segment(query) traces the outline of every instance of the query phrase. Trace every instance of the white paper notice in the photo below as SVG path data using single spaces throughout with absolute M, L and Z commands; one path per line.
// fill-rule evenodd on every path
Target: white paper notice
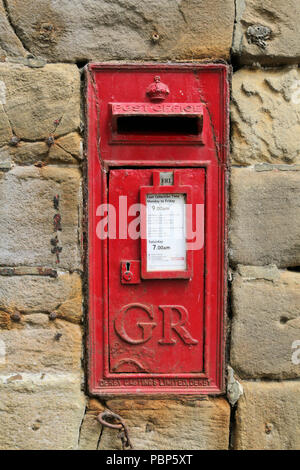
M 148 194 L 146 199 L 147 215 L 147 271 L 182 271 L 186 270 L 186 233 L 185 210 L 185 194 Z

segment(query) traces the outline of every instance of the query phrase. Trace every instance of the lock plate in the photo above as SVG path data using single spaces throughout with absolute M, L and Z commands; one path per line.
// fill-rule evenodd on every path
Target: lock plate
M 140 269 L 140 261 L 138 260 L 127 260 L 125 261 L 121 261 L 121 283 L 124 284 L 137 284 L 141 283 Z

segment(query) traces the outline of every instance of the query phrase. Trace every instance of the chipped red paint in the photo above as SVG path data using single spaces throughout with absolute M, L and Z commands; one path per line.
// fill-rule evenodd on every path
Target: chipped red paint
M 226 293 L 226 266 L 225 262 L 226 232 L 225 222 L 226 208 L 226 178 L 228 143 L 228 66 L 221 64 L 133 65 L 90 64 L 88 68 L 87 103 L 88 111 L 89 267 L 89 388 L 91 393 L 100 396 L 127 394 L 218 394 L 224 392 L 224 331 L 223 322 Z M 119 196 L 128 196 L 128 205 L 140 202 L 149 189 L 140 189 L 153 187 L 158 169 L 178 175 L 176 187 L 163 187 L 167 193 L 184 191 L 194 204 L 204 204 L 205 212 L 204 248 L 188 252 L 186 276 L 176 276 L 177 271 L 160 279 L 147 277 L 143 271 L 143 251 L 140 246 L 140 240 L 116 238 L 101 241 L 95 232 L 100 219 L 96 209 L 103 203 L 109 203 L 118 208 Z M 118 132 L 117 120 L 122 114 L 140 116 L 147 115 L 180 116 L 195 115 L 199 129 L 191 134 L 166 132 Z M 146 91 L 156 75 L 170 92 L 162 103 L 151 103 Z M 133 265 L 127 265 L 126 261 L 133 261 Z

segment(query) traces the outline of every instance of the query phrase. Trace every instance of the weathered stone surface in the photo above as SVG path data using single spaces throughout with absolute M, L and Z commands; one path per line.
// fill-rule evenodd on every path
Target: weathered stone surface
M 55 139 L 55 144 L 51 147 L 49 157 L 51 161 L 55 161 L 56 157 L 57 159 L 56 152 L 59 157 L 62 153 L 61 151 L 65 152 L 65 154 L 77 159 L 80 160 L 83 158 L 82 151 L 82 141 L 80 135 L 77 133 L 72 133 L 67 135 L 63 136 L 56 140 Z M 68 158 L 65 155 L 64 158 Z
M 24 48 L 21 42 L 13 30 L 9 22 L 2 0 L 0 2 L 0 61 L 4 60 L 8 56 L 25 56 L 27 53 Z
M 300 34 L 299 27 L 300 5 L 298 0 L 287 0 L 283 2 L 280 0 L 236 0 L 237 15 L 236 19 L 237 23 L 235 28 L 233 46 L 233 52 L 242 64 L 251 64 L 256 61 L 265 64 L 298 63 L 300 56 Z
M 0 375 L 0 412 L 1 416 L 0 439 L 0 450 L 45 450 L 49 449 L 65 450 L 78 448 L 78 441 L 79 431 L 85 408 L 85 399 L 81 389 L 81 375 L 64 373 L 56 374 L 24 373 L 13 376 Z
M 259 172 L 276 170 L 281 171 L 300 171 L 300 165 L 298 164 L 276 164 L 262 163 L 258 163 L 254 165 L 255 172 L 256 171 L 261 171 Z
M 94 399 L 90 399 L 87 405 L 86 412 L 81 426 L 79 442 L 79 450 L 98 450 L 102 427 L 96 417 L 105 409 L 103 405 L 98 401 Z
M 232 264 L 261 265 L 275 264 L 279 267 L 291 267 L 300 265 L 300 196 L 299 192 L 300 182 L 300 171 L 278 171 L 258 172 L 251 169 L 233 168 L 231 176 L 231 210 L 230 233 L 230 255 Z
M 237 272 L 242 278 L 247 281 L 256 280 L 277 281 L 281 279 L 280 278 L 281 273 L 279 269 L 278 269 L 276 265 L 258 266 L 251 266 L 237 265 Z
M 40 166 L 46 164 L 54 164 L 58 163 L 71 164 L 77 164 L 82 158 L 82 144 L 80 135 L 77 133 L 71 133 L 54 140 L 54 144 L 49 147 L 45 141 L 29 142 L 21 142 L 16 146 L 5 146 L 0 149 L 0 169 L 10 169 L 12 162 L 21 165 L 32 165 Z
M 236 404 L 239 399 L 243 394 L 243 388 L 241 384 L 237 379 L 235 375 L 235 373 L 231 366 L 227 366 L 227 396 L 229 403 L 233 406 Z
M 6 103 L 6 86 L 5 82 L 0 79 L 0 147 L 8 143 L 11 139 L 13 135 L 10 123 L 8 118 L 4 107 Z
M 15 328 L 1 332 L 1 340 L 5 346 L 5 356 L 0 365 L 0 373 L 3 375 L 21 373 L 24 371 L 46 373 L 60 371 L 78 372 L 81 366 L 82 348 L 82 333 L 79 326 L 60 320 L 50 321 L 48 315 L 42 314 L 22 315 L 22 324 Z
M 47 64 L 47 60 L 43 58 L 38 58 L 29 53 L 24 57 L 19 57 L 21 56 L 15 57 L 7 57 L 5 62 L 15 64 L 24 65 L 31 68 L 41 68 L 43 67 Z
M 229 433 L 230 407 L 227 401 L 222 398 L 204 398 L 200 399 L 153 400 L 145 399 L 112 399 L 107 402 L 108 408 L 124 418 L 128 426 L 131 440 L 135 449 L 157 450 L 212 449 L 228 449 Z M 99 446 L 100 450 L 106 449 L 110 450 L 122 448 L 116 431 L 104 428 Z
M 296 450 L 300 448 L 300 382 L 288 382 L 243 382 L 244 394 L 239 401 L 236 416 L 235 441 L 235 449 L 240 450 Z
M 30 141 L 43 140 L 54 134 L 58 137 L 77 130 L 80 124 L 80 77 L 78 69 L 75 65 L 55 64 L 46 65 L 45 67 L 36 69 L 16 64 L 2 63 L 0 67 L 0 81 L 4 83 L 5 89 L 5 97 L 2 101 L 2 105 L 6 118 L 0 132 L 0 144 L 8 143 L 12 132 L 21 139 Z M 60 125 L 55 125 L 54 121 L 61 119 Z M 7 130 L 8 125 L 7 118 L 10 126 L 10 133 Z
M 230 361 L 234 369 L 240 377 L 249 379 L 258 378 L 287 379 L 300 377 L 300 365 L 293 364 L 292 357 L 293 351 L 292 346 L 294 342 L 300 338 L 300 273 L 279 271 L 280 276 L 271 280 L 267 268 L 265 278 L 263 278 L 262 268 L 258 268 L 258 277 L 246 277 L 235 273 L 232 292 L 233 296 L 233 316 Z
M 10 277 L 4 276 L 0 276 L 0 311 L 11 313 L 18 311 L 23 312 L 27 314 L 43 312 L 48 313 L 55 312 L 59 318 L 67 320 L 76 323 L 80 322 L 82 314 L 82 299 L 81 280 L 79 275 L 75 273 L 71 274 L 58 273 L 58 277 L 56 278 L 28 275 L 26 276 L 14 276 Z M 7 316 L 3 314 L 3 324 L 11 324 Z
M 51 266 L 69 269 L 80 268 L 81 264 L 79 243 L 80 237 L 80 219 L 79 215 L 81 202 L 81 175 L 80 170 L 51 167 L 38 168 L 34 167 L 15 167 L 14 169 L 4 174 L 0 180 L 0 189 L 2 196 L 0 210 L 1 225 L 0 230 L 0 265 L 28 265 Z M 55 239 L 56 235 L 59 241 L 57 246 L 62 247 L 62 251 L 58 254 L 61 263 L 57 264 L 56 254 L 51 252 L 55 246 L 51 240 Z M 59 212 L 61 219 L 61 230 L 54 231 L 54 216 Z M 54 209 L 53 200 L 55 195 L 59 195 L 59 210 Z
M 5 171 L 10 170 L 13 164 L 12 158 L 9 151 L 8 147 L 3 147 L 1 148 L 0 149 L 0 171 Z
M 222 58 L 228 57 L 232 41 L 234 18 L 234 2 L 230 0 L 216 0 L 212 2 L 201 0 L 149 0 L 145 3 L 138 0 L 80 0 L 52 2 L 45 0 L 28 0 L 25 5 L 24 0 L 6 0 L 12 21 L 27 49 L 35 55 L 45 57 L 51 61 L 73 62 L 78 60 L 151 59 L 194 59 L 207 57 Z
M 245 68 L 238 71 L 233 75 L 231 112 L 232 126 L 232 149 L 231 158 L 233 164 L 250 165 L 257 162 L 284 163 L 300 163 L 300 69 L 288 69 L 290 68 L 268 70 L 250 69 Z

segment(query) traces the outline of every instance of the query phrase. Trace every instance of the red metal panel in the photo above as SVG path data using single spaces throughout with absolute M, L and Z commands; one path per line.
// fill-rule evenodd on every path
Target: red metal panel
M 228 137 L 228 67 L 219 64 L 199 65 L 190 64 L 176 65 L 130 65 L 92 64 L 88 70 L 88 109 L 89 255 L 89 387 L 91 393 L 104 396 L 114 394 L 177 394 L 222 393 L 224 385 L 224 340 L 223 321 L 225 298 L 225 225 L 226 197 L 225 186 Z M 140 201 L 141 187 L 153 185 L 153 168 L 179 172 L 181 185 L 190 186 L 193 204 L 205 204 L 204 247 L 192 252 L 193 274 L 190 279 L 141 279 L 138 271 L 141 259 L 140 240 L 120 236 L 119 216 L 116 219 L 116 238 L 100 239 L 99 227 L 106 215 L 100 205 L 108 201 L 119 213 L 120 197 L 127 196 L 128 207 Z M 144 104 L 147 113 L 174 115 L 176 106 L 196 105 L 191 111 L 202 118 L 199 135 L 137 134 L 123 135 L 119 133 L 113 118 L 121 114 L 120 103 L 128 105 L 127 113 L 141 113 L 136 106 Z M 159 74 L 161 82 L 156 97 L 165 101 L 156 108 L 150 102 L 149 89 L 156 94 L 153 78 Z M 127 267 L 126 261 L 133 262 Z
M 108 377 L 118 379 L 123 386 L 137 376 L 147 382 L 149 377 L 158 377 L 162 380 L 167 377 L 181 377 L 186 374 L 195 378 L 203 377 L 203 314 L 204 250 L 193 251 L 194 263 L 197 267 L 192 280 L 183 279 L 143 280 L 139 285 L 120 285 L 119 267 L 124 257 L 129 260 L 140 259 L 140 239 L 121 239 L 117 237 L 109 240 L 109 310 L 108 315 L 109 347 L 106 359 Z M 120 196 L 126 195 L 128 207 L 139 202 L 140 188 L 152 185 L 152 170 L 147 169 L 135 170 L 111 170 L 109 178 L 109 201 L 116 209 L 118 215 Z M 195 201 L 199 204 L 204 204 L 205 184 L 205 173 L 203 169 L 177 169 L 183 185 L 193 185 Z M 120 233 L 118 219 L 117 221 L 117 234 Z

